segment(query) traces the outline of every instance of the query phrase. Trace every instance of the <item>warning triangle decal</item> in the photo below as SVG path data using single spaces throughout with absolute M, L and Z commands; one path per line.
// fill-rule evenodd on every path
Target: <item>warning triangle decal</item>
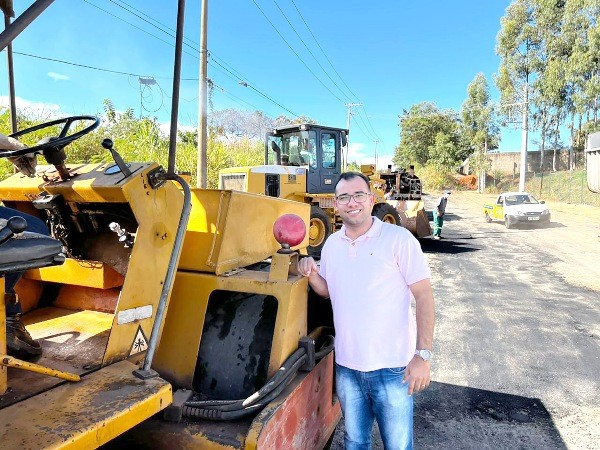
M 139 325 L 130 351 L 129 356 L 143 352 L 147 350 L 148 346 L 148 341 L 142 329 L 141 325 Z

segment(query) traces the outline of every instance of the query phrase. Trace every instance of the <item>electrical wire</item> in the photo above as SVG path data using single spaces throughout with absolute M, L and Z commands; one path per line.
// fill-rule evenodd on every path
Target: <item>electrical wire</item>
M 319 83 L 339 101 L 342 103 L 344 103 L 342 99 L 337 96 L 324 82 L 316 75 L 308 65 L 300 56 L 279 31 L 272 22 L 263 10 L 258 4 L 255 0 L 251 0 L 263 15 L 267 21 L 280 37 L 284 42 L 296 56 L 300 61 Z

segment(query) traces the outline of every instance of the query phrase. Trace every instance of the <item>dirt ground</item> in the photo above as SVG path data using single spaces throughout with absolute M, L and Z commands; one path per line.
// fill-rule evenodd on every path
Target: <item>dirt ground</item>
M 600 207 L 548 202 L 552 217 L 550 226 L 507 230 L 501 222 L 485 223 L 481 205 L 495 197 L 471 192 L 454 192 L 450 198 L 442 242 L 424 239 L 420 242 L 432 269 L 432 281 L 436 302 L 436 330 L 434 342 L 433 381 L 428 390 L 415 396 L 415 447 L 425 449 L 598 449 L 600 440 L 600 275 Z M 336 432 L 332 449 L 343 449 L 343 421 Z M 373 433 L 373 450 L 383 448 L 376 426 Z M 426 197 L 426 209 L 431 209 L 436 197 Z

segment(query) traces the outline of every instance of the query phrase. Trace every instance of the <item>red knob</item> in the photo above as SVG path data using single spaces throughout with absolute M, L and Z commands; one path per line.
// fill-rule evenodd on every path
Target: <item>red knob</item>
M 306 226 L 303 220 L 297 214 L 286 214 L 279 217 L 275 222 L 273 228 L 274 237 L 281 245 L 286 244 L 292 247 L 299 245 L 303 240 L 306 235 Z

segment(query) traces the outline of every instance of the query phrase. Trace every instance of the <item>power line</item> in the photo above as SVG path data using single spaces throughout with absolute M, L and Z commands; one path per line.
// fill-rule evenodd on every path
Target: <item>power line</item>
M 291 1 L 306 27 L 313 38 L 315 42 L 332 68 L 333 70 L 340 79 L 346 88 L 347 88 L 351 95 L 358 99 L 358 96 L 352 92 L 352 91 L 345 82 L 341 75 L 337 71 L 318 41 L 311 29 L 302 15 L 299 9 L 293 0 Z
M 138 9 L 124 2 L 120 2 L 130 7 L 128 8 L 123 6 L 112 0 L 108 0 L 112 3 L 152 26 L 171 37 L 175 36 L 168 32 L 169 27 L 152 18 Z M 263 97 L 296 117 L 299 117 L 289 109 L 273 99 L 267 94 L 252 85 L 246 81 L 244 81 L 244 86 L 249 87 Z M 243 81 L 245 77 L 241 76 L 241 73 L 232 68 L 230 71 L 225 65 L 227 65 L 225 62 L 221 63 L 213 59 L 214 63 L 218 65 L 227 72 L 236 77 L 235 81 L 239 82 L 241 78 Z M 97 8 L 118 19 L 138 29 L 147 33 L 146 31 L 120 18 L 101 8 L 97 7 Z M 154 22 L 161 25 L 164 28 L 152 23 L 141 16 L 147 17 Z M 195 48 L 189 44 L 186 43 L 186 45 L 199 53 L 199 49 Z M 152 36 L 164 42 L 166 42 L 152 34 L 148 33 Z M 87 0 L 83 0 L 91 5 L 95 6 Z M 193 56 L 198 59 L 198 55 L 190 55 Z M 231 70 L 239 73 L 236 74 Z M 211 66 L 215 67 L 212 63 Z
M 302 63 L 307 69 L 324 88 L 328 91 L 339 101 L 343 104 L 343 100 L 336 95 L 329 87 L 325 85 L 322 81 L 310 68 L 283 36 L 271 21 L 264 11 L 260 7 L 255 0 L 252 1 L 263 15 L 265 18 L 276 32 L 290 49 Z
M 343 97 L 346 95 L 344 92 L 323 67 L 319 61 L 312 52 L 300 35 L 289 19 L 279 5 L 276 0 L 273 1 L 277 7 L 296 35 L 309 53 L 323 72 L 329 79 L 338 89 L 341 93 Z

